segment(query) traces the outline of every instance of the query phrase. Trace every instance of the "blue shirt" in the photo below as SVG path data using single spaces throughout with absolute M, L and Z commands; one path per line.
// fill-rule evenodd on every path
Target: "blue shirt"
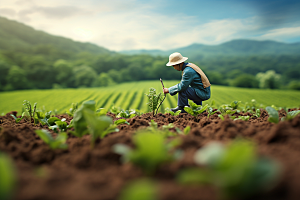
M 170 95 L 172 96 L 179 92 L 184 91 L 190 86 L 191 87 L 195 89 L 196 95 L 202 99 L 202 100 L 206 100 L 210 98 L 211 93 L 210 90 L 210 86 L 206 88 L 203 87 L 203 83 L 202 82 L 201 77 L 195 70 L 190 67 L 186 66 L 189 63 L 184 63 L 183 68 L 182 66 L 183 73 L 181 82 L 176 85 L 172 86 L 173 87 L 168 88 Z

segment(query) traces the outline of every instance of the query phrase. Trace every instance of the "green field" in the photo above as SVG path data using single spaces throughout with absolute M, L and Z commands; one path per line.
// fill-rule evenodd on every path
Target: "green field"
M 33 90 L 20 91 L 4 92 L 0 92 L 0 114 L 6 113 L 10 111 L 16 111 L 21 112 L 23 100 L 28 100 L 32 103 L 37 102 L 37 107 L 40 108 L 45 105 L 46 110 L 52 110 L 57 109 L 58 113 L 63 113 L 71 107 L 71 104 L 76 102 L 81 103 L 86 100 L 95 100 L 98 108 L 102 107 L 109 108 L 113 105 L 118 106 L 124 109 L 138 109 L 144 112 L 147 112 L 147 97 L 144 93 L 148 93 L 150 87 L 154 87 L 158 92 L 162 92 L 162 87 L 160 81 L 148 81 L 124 83 L 122 84 L 108 87 L 94 88 L 68 89 Z M 282 90 L 270 90 L 256 89 L 238 88 L 222 86 L 211 86 L 212 95 L 210 100 L 204 102 L 204 104 L 215 100 L 217 106 L 230 103 L 231 101 L 238 100 L 244 102 L 248 102 L 255 98 L 258 103 L 268 106 L 273 105 L 283 107 L 300 107 L 300 91 Z M 161 108 L 161 113 L 166 108 L 177 107 L 177 96 L 171 96 L 168 94 Z M 165 87 L 169 87 L 178 83 L 180 81 L 164 81 Z

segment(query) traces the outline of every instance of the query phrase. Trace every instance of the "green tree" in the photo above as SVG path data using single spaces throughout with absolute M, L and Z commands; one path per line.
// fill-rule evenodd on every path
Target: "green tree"
M 291 81 L 288 86 L 289 89 L 296 90 L 300 90 L 300 81 Z
M 253 75 L 249 74 L 242 74 L 238 76 L 233 80 L 232 85 L 236 87 L 240 87 L 253 88 L 258 88 L 259 83 L 257 79 Z
M 13 89 L 14 90 L 24 89 L 28 88 L 28 81 L 26 77 L 26 71 L 17 66 L 12 66 L 10 69 L 8 74 L 6 78 L 7 84 L 6 89 L 9 90 Z
M 259 86 L 260 88 L 264 88 L 275 89 L 280 87 L 281 75 L 276 73 L 274 70 L 269 70 L 265 72 L 267 73 L 263 73 L 261 72 L 256 75 L 256 77 L 259 82 Z
M 107 86 L 114 85 L 115 83 L 111 77 L 106 73 L 101 73 L 96 79 L 93 85 L 94 86 L 98 87 L 99 86 Z
M 5 62 L 1 60 L 0 61 L 0 85 L 4 86 L 7 82 L 6 81 L 6 77 L 9 71 L 9 64 L 8 64 Z
M 96 71 L 91 68 L 92 67 L 86 66 L 78 66 L 80 67 L 75 67 L 73 71 L 75 79 L 75 86 L 78 87 L 89 87 L 93 84 L 97 77 Z
M 114 69 L 108 71 L 108 76 L 110 76 L 114 82 L 119 83 L 122 81 L 122 74 L 118 71 Z
M 73 75 L 73 71 L 71 66 L 67 61 L 60 59 L 55 62 L 53 66 L 56 73 L 56 76 L 55 76 L 57 83 L 63 87 L 72 87 L 73 85 L 74 76 Z

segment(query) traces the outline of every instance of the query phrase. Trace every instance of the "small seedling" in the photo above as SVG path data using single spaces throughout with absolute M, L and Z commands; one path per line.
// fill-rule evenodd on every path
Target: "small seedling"
M 7 200 L 12 199 L 16 184 L 16 174 L 17 174 L 14 166 L 10 158 L 6 155 L 0 152 L 0 199 Z
M 154 88 L 150 88 L 149 93 L 150 94 L 146 94 L 148 98 L 148 102 L 147 104 L 149 108 L 150 112 L 152 112 L 153 116 L 155 116 L 155 112 L 158 108 L 159 104 L 163 101 L 163 97 L 162 93 L 156 94 L 156 90 Z
M 198 105 L 192 101 L 189 101 L 189 103 L 190 107 L 186 106 L 184 108 L 185 111 L 195 117 L 195 118 L 200 114 L 205 111 L 208 107 L 208 105 L 203 106 L 199 105 Z
M 121 117 L 126 118 L 131 118 L 136 116 L 135 110 L 125 110 L 127 111 L 121 110 L 116 117 L 119 118 Z
M 53 138 L 51 134 L 48 130 L 43 129 L 41 130 L 35 130 L 36 134 L 47 144 L 48 144 L 51 149 L 67 149 L 68 147 L 68 145 L 66 143 L 67 138 L 67 134 L 64 132 L 59 133 L 55 139 Z
M 158 190 L 157 186 L 155 182 L 149 179 L 142 179 L 129 183 L 122 191 L 119 200 L 158 200 Z
M 284 117 L 280 120 L 282 121 L 287 120 L 291 120 L 295 118 L 299 113 L 300 115 L 300 110 L 297 110 L 288 112 L 287 113 L 286 117 Z
M 105 108 L 99 108 L 99 110 L 98 108 L 96 112 L 97 116 L 105 116 L 107 114 L 108 110 Z
M 274 123 L 279 123 L 279 116 L 277 110 L 276 110 L 273 108 L 269 106 L 267 108 L 266 106 L 266 111 L 267 111 L 269 116 L 268 121 Z
M 172 156 L 169 154 L 165 144 L 164 143 L 164 139 L 163 135 L 157 133 L 141 132 L 136 134 L 133 138 L 134 143 L 136 147 L 135 149 L 132 149 L 127 146 L 123 144 L 118 144 L 113 147 L 114 152 L 122 155 L 123 156 L 122 160 L 126 162 L 129 161 L 140 167 L 144 170 L 149 174 L 152 174 L 159 165 L 165 162 L 172 160 Z
M 85 108 L 82 111 L 85 119 L 88 126 L 89 131 L 91 136 L 91 146 L 94 147 L 94 144 L 97 138 L 101 138 L 105 137 L 108 133 L 115 132 L 119 131 L 113 123 L 112 118 L 107 116 L 96 116 L 94 112 L 92 110 Z
M 78 103 L 72 103 L 72 107 L 68 110 L 70 111 L 66 111 L 66 112 L 68 115 L 73 117 L 74 114 L 78 108 Z
M 119 119 L 115 121 L 114 124 L 117 125 L 126 124 L 130 125 L 131 124 L 124 119 Z
M 181 110 L 179 110 L 174 113 L 174 112 L 169 109 L 171 108 L 167 108 L 165 109 L 166 113 L 169 113 L 173 116 L 178 116 L 181 112 Z
M 222 198 L 228 199 L 248 197 L 256 193 L 269 188 L 275 183 L 280 172 L 280 165 L 276 162 L 268 158 L 264 158 L 256 156 L 255 146 L 250 142 L 242 140 L 238 140 L 231 143 L 227 148 L 220 143 L 215 142 L 209 144 L 196 152 L 194 159 L 197 164 L 208 167 L 204 170 L 199 168 L 187 171 L 183 171 L 178 177 L 179 181 L 186 183 L 190 182 L 195 183 L 206 183 L 214 185 L 220 189 Z

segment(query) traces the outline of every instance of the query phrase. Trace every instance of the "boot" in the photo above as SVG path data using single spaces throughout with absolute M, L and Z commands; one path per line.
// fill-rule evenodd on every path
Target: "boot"
M 170 110 L 175 113 L 176 112 L 179 110 L 181 110 L 181 113 L 188 113 L 184 110 L 184 106 L 178 106 L 175 108 L 171 108 Z

